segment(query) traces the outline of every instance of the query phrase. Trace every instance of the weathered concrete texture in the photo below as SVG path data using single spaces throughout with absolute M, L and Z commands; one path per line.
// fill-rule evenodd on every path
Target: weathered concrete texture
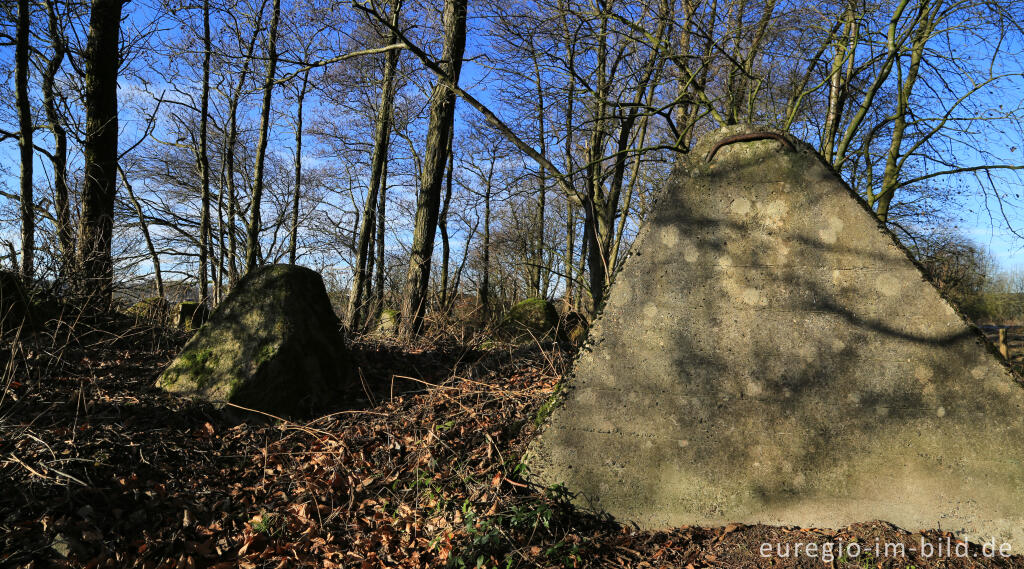
M 254 271 L 243 278 L 184 347 L 181 353 L 161 375 L 156 385 L 168 391 L 199 396 L 217 403 L 229 402 L 245 407 L 288 417 L 301 416 L 332 403 L 345 404 L 345 398 L 362 393 L 358 378 L 353 369 L 320 275 L 311 269 L 287 265 L 271 265 Z
M 580 503 L 648 528 L 740 522 L 825 527 L 882 519 L 908 529 L 941 528 L 973 539 L 1012 542 L 1015 552 L 1024 549 L 1024 391 L 975 331 L 941 296 L 865 206 L 806 144 L 791 152 L 772 139 L 723 146 L 709 166 L 703 157 L 716 140 L 745 130 L 734 128 L 709 136 L 676 172 L 634 247 L 567 385 L 567 394 L 526 458 L 539 483 L 564 483 Z

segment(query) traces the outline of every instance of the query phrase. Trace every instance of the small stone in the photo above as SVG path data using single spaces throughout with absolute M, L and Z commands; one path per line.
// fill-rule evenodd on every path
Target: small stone
M 62 533 L 55 536 L 51 542 L 50 549 L 59 555 L 66 558 L 73 554 L 81 556 L 84 551 L 84 547 L 77 539 Z

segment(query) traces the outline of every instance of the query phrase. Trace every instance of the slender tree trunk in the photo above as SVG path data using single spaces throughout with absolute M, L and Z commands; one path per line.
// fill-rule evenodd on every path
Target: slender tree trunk
M 67 180 L 67 136 L 57 105 L 55 83 L 55 78 L 61 67 L 66 53 L 66 41 L 58 19 L 54 4 L 51 0 L 47 0 L 44 4 L 47 10 L 48 24 L 48 32 L 53 52 L 52 56 L 48 59 L 43 74 L 41 84 L 44 108 L 48 125 L 54 137 L 54 149 L 51 156 L 53 175 L 56 230 L 60 252 L 60 272 L 64 277 L 73 273 L 74 257 L 74 229 L 72 225 Z
M 235 176 L 235 153 L 238 137 L 238 125 L 237 118 L 239 105 L 249 70 L 249 64 L 254 53 L 256 40 L 260 30 L 256 28 L 248 45 L 237 85 L 228 101 L 228 123 L 225 153 L 228 209 L 228 254 L 229 288 L 233 287 L 239 276 L 239 270 L 237 258 L 238 244 L 237 236 L 238 198 Z
M 237 248 L 238 246 L 236 232 L 237 226 L 236 219 L 238 214 L 237 201 L 237 193 L 233 180 L 234 174 L 233 163 L 234 157 L 231 148 L 231 143 L 229 143 L 229 151 L 226 157 L 228 161 L 227 187 L 228 193 L 227 231 L 228 243 L 227 248 L 229 277 L 228 282 L 229 288 L 233 287 L 239 276 L 237 257 Z
M 567 204 L 566 237 L 566 243 L 564 257 L 563 261 L 566 281 L 565 301 L 568 306 L 573 306 L 573 302 L 575 293 L 575 263 L 574 259 L 576 243 L 576 214 L 575 207 L 570 200 Z
M 203 71 L 200 113 L 200 131 L 199 166 L 202 186 L 201 193 L 200 243 L 199 258 L 199 303 L 204 304 L 208 301 L 209 293 L 208 285 L 209 259 L 209 252 L 208 245 L 210 241 L 211 226 L 210 219 L 210 180 L 208 146 L 208 127 L 210 84 L 211 35 L 210 26 L 210 11 L 209 0 L 203 0 L 203 40 L 204 50 Z
M 591 240 L 584 235 L 581 239 L 581 249 L 578 266 L 575 269 L 576 274 L 580 276 L 581 282 L 587 270 L 589 255 L 589 249 Z M 576 303 L 576 307 L 577 311 L 583 311 L 585 299 L 583 293 L 587 289 L 581 289 L 581 292 L 577 294 Z M 590 303 L 593 307 L 593 302 Z
M 387 178 L 387 163 L 385 160 L 378 197 L 376 230 L 377 234 L 375 240 L 377 251 L 375 291 L 376 298 L 375 307 L 375 315 L 384 308 L 385 296 L 385 278 L 386 274 L 385 251 L 385 230 L 386 208 Z
M 456 299 L 461 286 L 461 278 L 465 267 L 468 261 L 470 246 L 477 229 L 478 224 L 477 222 L 470 230 L 465 241 L 461 260 L 455 272 L 454 278 L 452 280 L 451 293 L 452 299 Z
M 447 158 L 447 142 L 454 120 L 456 98 L 455 93 L 449 85 L 458 86 L 466 40 L 467 0 L 446 0 L 444 14 L 445 43 L 441 60 L 445 78 L 438 78 L 431 96 L 431 105 L 423 173 L 418 199 L 409 267 L 403 294 L 401 333 L 404 338 L 410 338 L 419 332 L 422 326 L 430 274 L 430 269 L 441 196 L 441 189 Z
M 162 299 L 166 298 L 159 256 L 155 248 L 143 210 L 123 169 L 118 167 L 122 180 L 131 202 L 134 208 L 139 221 L 139 225 L 144 237 L 150 257 L 154 267 L 155 283 L 157 291 L 157 296 Z
M 843 33 L 840 40 L 836 42 L 829 77 L 828 103 L 822 149 L 824 158 L 831 163 L 835 152 L 836 138 L 842 116 L 842 111 L 844 106 L 846 85 L 843 68 L 847 63 L 848 58 L 852 64 L 852 55 L 847 51 L 856 27 L 852 7 L 847 5 L 843 13 Z
M 264 186 L 265 163 L 269 134 L 270 113 L 272 101 L 272 93 L 278 56 L 277 49 L 278 26 L 280 17 L 280 0 L 274 0 L 269 33 L 268 58 L 266 76 L 263 88 L 263 97 L 261 114 L 260 135 L 257 151 L 253 190 L 250 207 L 250 221 L 247 235 L 246 258 L 246 273 L 253 271 L 259 262 L 260 252 L 259 238 L 261 222 L 261 215 L 260 211 Z
M 304 98 L 307 93 L 309 70 L 304 73 L 297 99 L 297 108 L 295 138 L 296 146 L 294 160 L 295 177 L 294 182 L 294 190 L 292 204 L 292 222 L 290 235 L 289 256 L 289 265 L 295 265 L 297 253 L 297 238 L 299 222 L 299 205 L 301 192 L 302 148 L 303 112 Z
M 595 51 L 595 89 L 593 93 L 593 125 L 587 148 L 586 187 L 586 195 L 583 205 L 585 211 L 584 222 L 584 235 L 589 245 L 588 267 L 590 272 L 589 286 L 594 308 L 598 310 L 603 300 L 608 270 L 604 245 L 606 233 L 602 231 L 605 207 L 603 162 L 608 117 L 606 117 L 609 103 L 610 81 L 608 74 L 608 36 L 607 32 L 609 16 L 608 4 L 606 0 L 599 0 L 598 5 L 601 20 L 597 47 Z
M 373 287 L 373 279 L 375 272 L 377 259 L 376 254 L 376 244 L 372 242 L 367 257 L 364 288 L 363 301 L 364 325 L 369 325 L 375 314 L 374 310 L 375 294 Z M 376 230 L 376 220 L 374 225 Z
M 890 146 L 886 156 L 886 163 L 882 180 L 882 187 L 876 200 L 876 216 L 884 223 L 888 222 L 891 203 L 899 186 L 899 178 L 903 162 L 900 152 L 907 131 L 909 106 L 915 84 L 918 78 L 927 42 L 932 33 L 932 6 L 927 6 L 920 20 L 919 27 L 915 34 L 909 65 L 905 76 L 899 71 L 897 97 Z
M 84 169 L 82 199 L 82 210 L 79 233 L 80 259 L 84 281 L 84 292 L 99 310 L 108 310 L 112 299 L 113 267 L 111 253 L 111 244 L 118 158 L 118 127 L 117 78 L 119 59 L 119 35 L 123 0 L 92 0 L 90 26 L 85 53 L 85 102 L 86 120 L 83 147 Z
M 227 256 L 224 231 L 225 224 L 224 217 L 224 201 L 226 184 L 226 164 L 222 159 L 220 172 L 221 180 L 217 194 L 217 200 L 216 215 L 217 221 L 216 242 L 218 255 L 216 268 L 217 274 L 215 279 L 214 300 L 215 305 L 220 303 L 223 297 L 225 266 Z
M 442 311 L 447 311 L 448 305 L 448 289 L 450 252 L 448 226 L 447 222 L 453 186 L 453 179 L 454 159 L 453 148 L 454 126 L 449 134 L 448 147 L 448 161 L 443 202 L 439 220 L 439 227 L 442 239 L 441 291 L 440 304 Z
M 738 64 L 742 57 L 740 52 L 741 42 L 744 37 L 743 23 L 747 4 L 747 0 L 738 0 L 730 3 L 730 7 L 727 28 L 727 33 L 732 36 L 726 84 L 725 113 L 726 124 L 732 125 L 738 123 L 738 119 L 741 96 L 738 84 L 740 79 L 741 69 Z
M 692 51 L 692 41 L 695 25 L 694 17 L 696 8 L 693 0 L 683 0 L 681 4 L 682 12 L 682 21 L 679 39 L 679 48 L 680 58 L 677 64 L 677 83 L 678 87 L 677 98 L 678 103 L 674 110 L 678 136 L 676 142 L 676 147 L 682 149 L 689 149 L 692 144 L 692 114 L 697 102 L 693 92 L 694 86 L 694 74 L 690 66 Z
M 492 188 L 489 178 L 484 189 L 485 193 L 484 198 L 484 222 L 482 244 L 482 272 L 478 296 L 483 317 L 486 322 L 489 318 L 490 312 L 490 248 L 491 226 L 491 194 Z
M 400 52 L 396 50 L 391 50 L 386 54 L 381 95 L 375 124 L 374 147 L 371 163 L 370 179 L 364 208 L 365 214 L 362 220 L 357 243 L 357 256 L 346 316 L 346 327 L 350 330 L 359 330 L 365 323 L 366 315 L 364 298 L 369 278 L 367 262 L 377 220 L 376 210 L 378 199 L 378 194 L 382 193 L 392 125 L 394 102 L 397 86 L 397 68 Z M 402 0 L 393 0 L 391 24 L 398 26 Z M 389 44 L 394 44 L 399 40 L 393 31 L 388 38 Z
M 564 260 L 566 277 L 566 302 L 571 305 L 575 290 L 574 260 L 576 221 L 575 211 L 576 207 L 571 199 L 567 199 L 566 247 Z M 565 119 L 565 135 L 564 149 L 566 174 L 571 177 L 574 169 L 573 164 L 574 140 L 573 133 L 575 129 L 573 119 L 576 94 L 575 79 L 575 74 L 570 74 L 567 89 Z M 566 16 L 563 16 L 563 32 L 565 36 L 566 52 L 565 57 L 568 65 L 574 69 L 575 55 L 575 42 L 571 41 L 572 36 Z M 567 10 L 562 13 L 567 14 Z
M 34 247 L 35 229 L 33 187 L 33 131 L 31 107 L 28 91 L 29 67 L 30 4 L 28 0 L 18 0 L 18 6 L 15 55 L 16 65 L 15 77 L 19 127 L 19 144 L 21 168 L 20 189 L 21 235 L 21 272 L 27 279 L 34 275 Z
M 545 296 L 547 291 L 542 291 L 542 282 L 544 278 L 543 262 L 545 243 L 545 222 L 547 173 L 546 168 L 540 167 L 538 173 L 539 182 L 536 213 L 534 224 L 536 230 L 530 262 L 532 266 L 528 269 L 527 273 L 530 277 L 530 288 L 529 295 L 535 297 Z M 537 100 L 536 117 L 538 132 L 538 150 L 543 155 L 547 155 L 545 121 L 545 114 L 544 93 L 541 72 L 535 50 L 533 59 Z
M 227 201 L 227 235 L 228 243 L 227 248 L 229 277 L 228 282 L 229 288 L 233 287 L 239 276 L 237 257 L 238 245 L 236 233 L 237 229 L 238 203 L 235 179 L 235 150 L 238 134 L 237 117 L 238 95 L 229 103 L 228 131 L 225 143 L 225 158 Z

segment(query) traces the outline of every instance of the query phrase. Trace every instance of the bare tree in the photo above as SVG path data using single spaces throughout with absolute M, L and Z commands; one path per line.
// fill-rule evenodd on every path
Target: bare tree
M 434 241 L 439 211 L 443 178 L 447 161 L 448 139 L 454 121 L 456 94 L 453 88 L 458 85 L 466 41 L 467 0 L 446 0 L 444 11 L 444 48 L 439 66 L 442 73 L 437 81 L 432 94 L 423 173 L 417 200 L 416 217 L 408 272 L 403 293 L 401 332 L 407 339 L 420 331 L 425 311 Z
M 264 185 L 266 153 L 269 138 L 270 114 L 272 102 L 272 92 L 275 81 L 276 69 L 278 55 L 277 50 L 277 37 L 281 6 L 280 0 L 274 0 L 273 4 L 268 43 L 267 68 L 263 89 L 263 97 L 261 111 L 260 134 L 256 158 L 256 168 L 254 176 L 253 189 L 250 207 L 250 217 L 247 235 L 246 256 L 246 273 L 250 272 L 257 268 L 260 256 L 260 244 L 261 214 L 260 209 L 262 204 Z
M 357 248 L 357 255 L 346 316 L 346 326 L 352 330 L 358 329 L 365 323 L 366 315 L 364 308 L 367 285 L 369 278 L 367 267 L 375 226 L 378 222 L 382 223 L 384 218 L 378 219 L 378 196 L 382 193 L 385 182 L 384 174 L 388 153 L 397 85 L 397 68 L 400 54 L 399 50 L 390 50 L 385 56 L 383 80 L 381 94 L 374 129 L 374 143 L 370 169 L 370 177 L 363 218 L 358 237 Z M 398 27 L 402 0 L 391 0 L 391 22 L 393 26 Z M 389 32 L 388 45 L 396 44 L 398 40 L 394 32 Z M 382 255 L 378 255 L 377 263 L 383 262 Z
M 52 54 L 45 62 L 42 75 L 41 88 L 47 125 L 54 139 L 54 147 L 49 156 L 52 169 L 56 229 L 60 251 L 60 260 L 58 265 L 63 274 L 70 272 L 74 260 L 75 250 L 68 185 L 67 159 L 67 136 L 63 118 L 58 108 L 58 95 L 55 83 L 67 52 L 65 36 L 57 13 L 55 0 L 44 0 L 47 18 L 47 28 Z
M 122 0 L 92 0 L 89 32 L 85 53 L 85 107 L 86 113 L 85 138 L 83 142 L 84 172 L 81 219 L 79 229 L 79 255 L 84 287 L 83 291 L 98 308 L 107 309 L 111 303 L 113 270 L 111 247 L 115 198 L 117 183 L 118 129 L 117 78 L 120 60 L 119 43 Z
M 309 86 L 309 70 L 302 73 L 302 79 L 297 91 L 297 103 L 295 134 L 294 175 L 294 181 L 289 251 L 289 264 L 295 265 L 296 261 L 299 224 L 300 201 L 302 182 L 302 157 L 303 111 L 305 97 Z
M 210 166 L 208 144 L 209 105 L 210 93 L 210 62 L 212 54 L 210 20 L 210 0 L 202 0 L 203 36 L 203 54 L 200 114 L 198 159 L 201 179 L 201 203 L 199 241 L 199 303 L 206 304 L 209 297 L 209 262 L 211 242 L 211 232 L 210 209 L 211 205 Z
M 27 278 L 32 278 L 34 270 L 35 216 L 33 194 L 33 130 L 31 106 L 29 98 L 29 68 L 30 4 L 28 0 L 18 0 L 16 43 L 16 72 L 15 77 L 19 127 L 19 142 L 21 171 L 20 184 L 21 236 L 21 272 Z

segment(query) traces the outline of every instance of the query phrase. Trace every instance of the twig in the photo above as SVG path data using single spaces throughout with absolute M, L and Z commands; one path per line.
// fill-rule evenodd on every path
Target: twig
M 377 405 L 375 398 L 370 388 L 363 375 L 361 367 L 357 367 L 357 370 L 363 390 L 372 406 L 376 407 Z
M 41 478 L 48 480 L 49 477 L 42 474 L 37 471 L 30 466 L 15 455 L 11 454 L 10 456 L 12 457 L 14 461 L 21 465 L 25 468 L 31 473 Z
M 55 473 L 65 477 L 69 479 L 78 483 L 84 487 L 89 487 L 89 485 L 81 480 L 69 474 L 63 472 L 52 467 L 46 467 Z

